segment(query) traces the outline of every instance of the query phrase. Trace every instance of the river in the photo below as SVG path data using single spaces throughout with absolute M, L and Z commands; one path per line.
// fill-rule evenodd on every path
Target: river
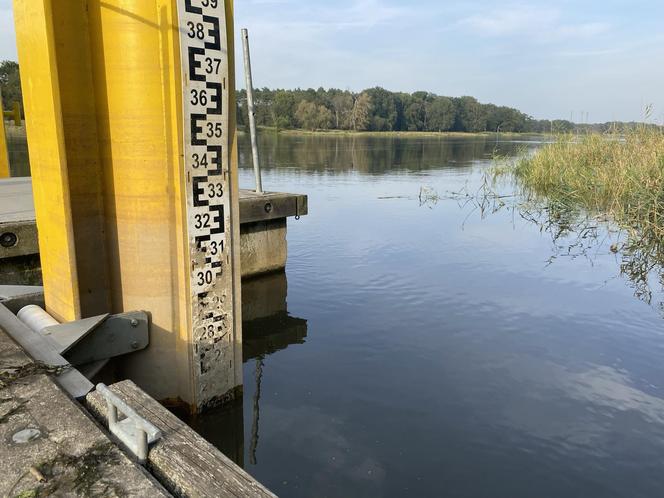
M 579 252 L 573 236 L 560 241 L 512 208 L 494 209 L 499 200 L 482 210 L 474 199 L 496 154 L 510 156 L 542 146 L 536 137 L 514 141 L 507 138 L 403 138 L 324 136 L 279 136 L 264 134 L 260 141 L 265 189 L 309 194 L 309 215 L 289 222 L 289 255 L 287 272 L 244 283 L 244 405 L 207 415 L 196 422 L 196 428 L 273 491 L 284 497 L 610 497 L 651 497 L 661 495 L 664 484 L 664 342 L 661 313 L 620 272 L 621 258 L 609 249 L 616 233 L 600 225 L 592 243 Z M 247 136 L 241 137 L 241 186 L 253 187 Z M 507 197 L 516 192 L 508 184 L 501 187 Z

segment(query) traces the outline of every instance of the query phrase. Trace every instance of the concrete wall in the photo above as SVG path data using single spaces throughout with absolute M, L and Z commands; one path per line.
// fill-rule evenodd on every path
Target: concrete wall
M 241 225 L 241 263 L 242 277 L 244 278 L 285 269 L 287 257 L 287 220 L 283 218 L 274 220 L 256 222 Z
M 243 278 L 251 277 L 285 269 L 287 257 L 287 219 L 280 219 L 241 224 L 241 269 Z M 34 240 L 34 244 L 27 244 L 31 247 L 26 250 L 26 244 L 18 245 L 24 250 L 15 254 L 0 253 L 0 285 L 42 285 L 41 269 L 38 251 L 36 247 L 36 234 L 33 223 L 31 227 L 33 233 L 31 240 L 29 231 L 25 230 L 25 237 L 21 237 L 21 242 Z M 5 249 L 5 253 L 9 253 L 10 249 Z

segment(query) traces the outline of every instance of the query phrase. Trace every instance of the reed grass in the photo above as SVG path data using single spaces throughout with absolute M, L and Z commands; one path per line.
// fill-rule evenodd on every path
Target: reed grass
M 609 134 L 594 133 L 577 136 L 561 136 L 553 143 L 545 146 L 532 155 L 524 156 L 513 165 L 513 173 L 520 185 L 530 194 L 538 198 L 545 198 L 547 203 L 583 211 L 594 216 L 605 216 L 630 233 L 630 239 L 649 245 L 654 252 L 660 255 L 664 254 L 664 134 L 662 128 L 644 125 L 621 133 L 616 131 Z

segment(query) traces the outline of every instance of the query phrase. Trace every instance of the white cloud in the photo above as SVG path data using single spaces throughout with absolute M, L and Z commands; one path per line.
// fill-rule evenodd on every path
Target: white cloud
M 483 36 L 494 37 L 520 37 L 541 42 L 554 42 L 578 39 L 591 38 L 608 32 L 611 27 L 610 23 L 600 22 L 570 23 L 565 21 L 561 12 L 557 9 L 520 6 L 470 16 L 460 20 L 459 25 L 466 27 Z

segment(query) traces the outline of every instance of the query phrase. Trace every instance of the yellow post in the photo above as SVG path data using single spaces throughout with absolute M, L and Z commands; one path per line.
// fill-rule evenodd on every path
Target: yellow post
M 6 143 L 6 135 L 4 123 L 4 114 L 0 112 L 0 178 L 8 178 L 11 176 L 8 156 L 8 151 Z M 0 91 L 0 111 L 2 106 L 2 96 Z
M 49 309 L 59 320 L 72 320 L 80 318 L 80 298 L 76 265 L 69 182 L 55 49 L 55 40 L 52 17 L 51 0 L 14 0 L 14 11 L 19 59 L 21 64 L 22 84 L 26 115 L 26 130 L 29 137 L 29 148 L 42 269 Z
M 18 102 L 14 102 L 13 107 L 13 118 L 15 126 L 21 126 L 21 120 L 20 103 Z
M 158 399 L 180 401 L 198 410 L 235 395 L 241 385 L 241 342 L 237 160 L 235 141 L 232 42 L 232 3 L 203 0 L 14 0 L 17 32 L 39 232 L 41 256 L 57 252 L 57 261 L 44 264 L 44 282 L 47 307 L 61 318 L 84 317 L 102 312 L 149 311 L 152 316 L 150 348 L 127 358 L 122 371 Z M 70 215 L 68 219 L 53 220 L 47 208 Z M 31 133 L 46 121 L 53 133 Z M 42 63 L 47 54 L 52 65 Z M 41 150 L 52 151 L 48 158 Z

